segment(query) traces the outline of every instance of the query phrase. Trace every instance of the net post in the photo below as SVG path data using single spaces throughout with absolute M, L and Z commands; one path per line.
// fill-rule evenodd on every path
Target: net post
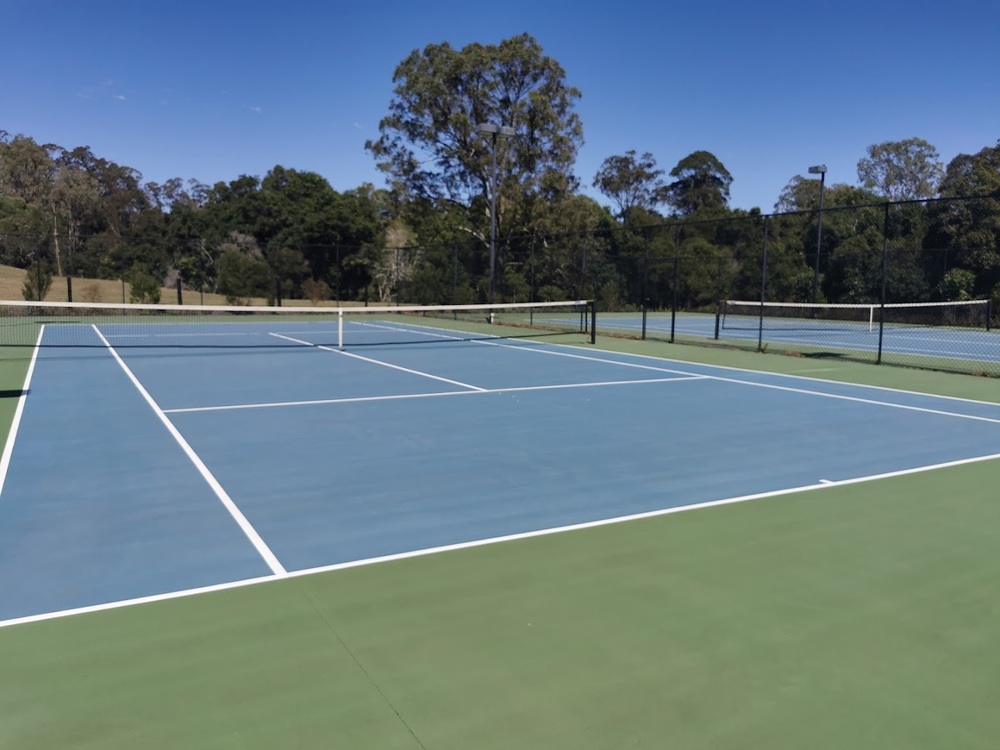
M 338 349 L 344 349 L 343 319 L 343 308 L 338 307 L 337 311 L 338 315 Z
M 720 300 L 716 301 L 715 319 L 714 336 L 714 340 L 718 340 L 720 335 L 721 313 L 722 304 Z
M 590 344 L 596 344 L 596 311 L 597 303 L 596 299 L 591 301 L 590 306 Z
M 991 332 L 992 318 L 993 313 L 992 306 L 992 298 L 988 298 L 986 304 L 986 323 L 985 327 L 987 332 Z

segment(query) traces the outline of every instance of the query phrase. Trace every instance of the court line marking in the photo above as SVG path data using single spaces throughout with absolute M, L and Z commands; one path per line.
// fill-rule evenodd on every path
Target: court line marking
M 689 376 L 699 374 L 688 371 L 678 370 L 663 367 L 603 358 L 582 354 L 542 349 L 502 343 L 505 339 L 501 337 L 483 334 L 490 338 L 470 339 L 465 337 L 434 333 L 437 329 L 430 327 L 430 331 L 416 330 L 422 327 L 418 324 L 412 324 L 414 328 L 395 328 L 382 324 L 360 322 L 357 324 L 378 328 L 451 340 L 466 341 L 472 344 L 522 351 L 610 364 L 625 367 Z M 536 342 L 529 342 L 538 346 L 547 346 Z
M 730 378 L 719 376 L 707 376 L 708 379 L 753 387 L 794 393 L 879 406 L 903 410 L 989 423 L 1000 424 L 1000 417 L 995 418 L 904 404 L 888 401 L 831 393 L 803 388 L 773 384 L 760 383 L 736 378 Z
M 854 402 L 969 420 L 1000 424 L 1000 418 L 992 418 L 893 402 L 790 386 L 757 382 L 750 380 L 726 377 L 719 375 L 704 375 L 704 379 L 820 397 Z M 651 366 L 580 354 L 572 354 L 527 346 L 504 344 L 489 340 L 470 340 L 474 343 L 550 355 L 572 357 L 585 360 L 628 367 L 634 367 L 688 375 L 697 375 L 698 373 Z M 837 382 L 814 379 L 823 382 Z M 926 397 L 929 394 L 918 394 Z
M 637 353 L 619 353 L 624 356 L 683 364 L 730 372 L 736 372 L 765 377 L 772 377 L 812 382 L 847 388 L 865 389 L 932 399 L 938 399 L 983 406 L 1000 407 L 1000 401 L 993 401 L 917 391 L 873 384 L 857 383 L 813 376 L 791 373 L 784 373 L 723 365 L 692 362 L 654 355 Z M 548 346 L 555 346 L 579 349 L 578 345 L 551 343 Z
M 626 352 L 615 352 L 605 349 L 600 350 L 614 355 L 698 367 L 714 370 L 745 373 L 751 375 L 799 380 L 848 388 L 868 389 L 933 399 L 941 399 L 963 403 L 996 407 L 1000 407 L 1000 401 L 992 401 L 916 391 L 879 385 L 850 382 L 791 373 L 782 373 L 765 370 L 755 370 L 750 368 L 693 362 L 658 355 Z M 524 338 L 521 346 L 510 348 L 527 349 L 534 347 L 544 347 L 563 348 L 578 351 L 593 351 L 578 344 L 547 342 L 539 342 Z M 441 328 L 417 324 L 407 324 L 428 329 L 427 335 L 432 335 L 432 331 L 448 331 L 456 333 L 466 333 L 455 329 Z M 687 374 L 697 374 L 687 370 L 667 370 Z M 501 336 L 483 334 L 488 335 L 497 340 L 504 340 Z M 486 340 L 479 340 L 478 343 L 491 344 Z
M 41 343 L 45 328 L 45 323 L 40 326 L 39 332 L 25 378 L 8 434 L 3 452 L 0 458 L 0 497 L 2 495 L 12 456 L 15 440 L 17 436 L 31 382 L 40 348 Z
M 119 355 L 100 331 L 96 324 L 92 324 L 93 329 L 134 386 L 175 440 L 226 509 L 264 560 L 275 576 L 284 576 L 287 571 L 212 473 Z
M 563 533 L 607 526 L 687 512 L 839 487 L 866 483 L 1000 459 L 1000 452 L 935 464 L 834 481 L 822 481 L 812 484 L 642 512 L 614 517 L 463 542 L 291 571 L 283 575 L 257 577 L 183 590 L 53 612 L 25 616 L 0 621 L 0 628 L 39 622 L 171 600 L 302 577 L 450 552 Z
M 937 342 L 980 347 L 994 342 L 986 331 L 979 332 L 983 338 L 917 336 L 909 329 L 887 328 L 883 348 L 883 358 L 890 356 L 929 356 L 965 362 L 997 362 L 995 355 L 984 358 L 967 349 L 954 351 L 950 349 L 917 347 L 916 342 Z M 770 335 L 765 335 L 765 342 L 778 347 L 785 344 L 835 348 L 849 351 L 875 354 L 878 350 L 877 342 L 869 340 L 879 332 L 859 328 L 855 331 L 818 329 L 813 331 L 814 336 L 799 332 L 787 331 L 783 335 L 780 329 L 771 329 Z M 756 327 L 726 330 L 743 331 L 746 335 L 735 333 L 720 335 L 720 339 L 732 341 L 757 341 Z M 677 325 L 677 333 L 681 334 L 711 338 L 713 334 L 710 328 Z M 607 321 L 604 327 L 619 330 L 642 330 L 639 324 L 621 324 Z M 647 325 L 647 329 L 663 334 L 670 332 L 669 326 L 656 327 Z
M 270 332 L 268 335 L 316 349 L 341 355 L 415 375 L 443 382 L 476 391 L 485 391 L 486 389 L 459 381 L 438 376 L 421 371 L 396 365 L 324 345 L 318 345 L 301 339 L 297 339 L 280 333 Z
M 536 391 L 602 387 L 624 385 L 678 382 L 707 379 L 709 376 L 695 375 L 658 378 L 545 385 L 510 387 L 491 389 L 431 392 L 410 394 L 399 394 L 278 402 L 267 402 L 197 407 L 184 407 L 164 409 L 166 414 L 209 412 L 234 410 L 287 407 L 398 400 L 484 394 L 495 394 Z

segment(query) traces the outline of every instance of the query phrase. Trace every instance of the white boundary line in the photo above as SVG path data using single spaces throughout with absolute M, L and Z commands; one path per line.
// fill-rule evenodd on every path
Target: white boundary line
M 621 352 L 615 352 L 611 350 L 601 350 L 623 356 L 669 362 L 679 364 L 754 375 L 807 381 L 849 388 L 861 388 L 934 399 L 940 399 L 971 404 L 1000 407 L 1000 401 L 991 401 L 904 389 L 870 384 L 850 382 L 791 373 L 784 373 L 708 363 L 690 362 L 648 354 Z M 547 345 L 577 349 L 582 348 L 572 344 L 551 343 Z M 538 342 L 528 342 L 534 344 Z
M 793 379 L 849 388 L 869 389 L 892 393 L 898 393 L 925 398 L 938 399 L 1000 408 L 1000 401 L 992 401 L 924 392 L 878 385 L 850 382 L 791 373 L 784 373 L 725 365 L 686 361 L 658 355 L 615 351 L 601 348 L 600 352 L 625 357 L 733 372 L 737 372 L 760 376 Z M 505 345 L 496 342 L 506 340 L 501 336 L 493 336 L 493 340 L 475 339 L 474 343 L 530 350 L 531 347 L 549 347 L 579 351 L 594 351 L 592 347 L 584 347 L 578 344 L 534 341 L 530 339 L 520 339 L 522 346 Z M 455 329 L 441 328 L 413 323 L 408 325 L 427 329 L 427 335 L 433 335 L 433 331 L 445 331 L 455 333 L 466 333 Z M 664 368 L 653 368 L 687 375 L 698 374 L 687 370 L 668 370 Z M 625 366 L 639 366 L 634 363 L 624 362 L 616 362 Z M 653 345 L 667 342 L 652 341 Z M 461 337 L 443 336 L 447 338 L 463 338 Z
M 13 451 L 15 441 L 24 409 L 40 347 L 45 328 L 45 324 L 41 324 L 39 332 L 26 374 L 21 393 L 15 411 L 0 462 L 0 497 L 4 487 Z
M 95 324 L 91 326 L 105 346 L 147 403 L 175 440 L 226 509 L 264 560 L 275 576 L 284 576 L 287 572 L 280 562 L 225 490 L 186 440 L 177 429 L 104 336 Z
M 490 389 L 451 391 L 339 398 L 281 402 L 268 402 L 198 407 L 187 407 L 164 409 L 166 414 L 209 412 L 250 409 L 273 408 L 398 400 L 485 394 L 496 394 L 520 392 L 586 388 L 626 385 L 665 383 L 709 379 L 708 376 L 693 375 L 662 378 L 594 382 L 513 387 Z
M 969 420 L 1000 424 L 1000 415 L 996 418 L 985 417 L 892 402 L 807 389 L 715 375 L 701 375 L 703 379 L 761 388 L 854 402 Z M 594 362 L 680 374 L 690 376 L 698 376 L 697 372 L 676 370 L 582 354 L 573 354 L 529 346 L 505 344 L 490 340 L 474 340 L 473 343 L 541 354 L 570 357 Z M 724 369 L 752 373 L 756 371 L 710 365 L 701 365 L 705 367 Z M 933 398 L 950 398 L 904 391 L 895 391 Z M 838 382 L 817 378 L 801 378 L 831 384 Z M 840 383 L 840 385 L 867 388 L 871 386 Z M 989 402 L 971 402 L 994 406 L 1000 406 Z M 537 344 L 537 346 L 554 346 L 551 344 Z M 648 355 L 629 355 L 624 356 L 635 356 L 648 357 Z M 766 375 L 779 373 L 756 373 Z M 555 344 L 558 346 L 577 347 Z
M 146 604 L 301 577 L 491 545 L 508 542 L 612 525 L 716 507 L 865 483 L 1000 459 L 1000 453 L 997 453 L 936 464 L 836 481 L 822 480 L 813 484 L 643 512 L 556 527 L 542 529 L 345 562 L 288 572 L 281 576 L 258 577 L 203 587 L 95 605 L 68 610 L 27 616 L 0 621 L 0 628 Z
M 434 329 L 428 331 L 412 330 L 401 328 L 389 328 L 388 326 L 371 323 L 361 323 L 367 326 L 452 340 L 467 341 L 475 345 L 481 345 L 575 359 L 615 365 L 624 367 L 676 374 L 686 376 L 699 376 L 697 373 L 638 363 L 603 358 L 592 355 L 581 354 L 502 343 L 507 340 L 498 336 L 492 336 L 488 338 L 467 339 L 460 336 L 452 336 L 433 333 Z M 551 346 L 551 344 L 528 341 L 534 346 Z M 422 327 L 418 324 L 411 324 L 416 328 Z M 708 378 L 713 376 L 701 376 Z
M 793 387 L 774 384 L 758 383 L 737 378 L 729 378 L 717 376 L 705 376 L 709 379 L 716 381 L 767 389 L 853 402 L 955 418 L 996 424 L 1000 424 L 1000 416 L 994 418 L 935 409 L 866 398 Z
M 308 347 L 341 355 L 411 374 L 443 382 L 476 391 L 484 391 L 487 389 L 424 372 L 381 361 L 327 346 L 314 344 L 304 340 L 295 338 L 278 333 L 272 332 L 269 335 Z

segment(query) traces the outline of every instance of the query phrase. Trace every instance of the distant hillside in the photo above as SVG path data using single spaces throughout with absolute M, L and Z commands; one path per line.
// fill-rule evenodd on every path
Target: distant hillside
M 123 288 L 121 280 L 94 279 L 73 277 L 73 302 L 91 302 L 114 303 L 129 302 L 130 285 L 126 283 Z M 0 300 L 23 300 L 22 288 L 26 270 L 0 264 Z M 203 296 L 196 290 L 184 288 L 182 295 L 183 304 L 188 305 L 200 304 L 213 305 L 224 305 L 229 304 L 223 294 L 205 292 Z M 67 301 L 67 283 L 65 277 L 54 276 L 49 292 L 45 297 L 45 301 Z M 165 304 L 177 304 L 177 292 L 175 288 L 162 287 L 160 303 Z M 309 300 L 286 300 L 282 303 L 287 306 L 313 306 Z M 250 305 L 266 305 L 268 301 L 263 298 L 251 298 Z M 363 304 L 355 301 L 341 301 L 339 305 L 348 306 Z M 320 306 L 334 306 L 339 304 L 333 301 L 325 301 Z
M 91 279 L 73 277 L 73 302 L 92 302 L 121 303 L 123 299 L 123 286 L 121 280 Z M 0 299 L 11 300 L 23 300 L 22 288 L 26 270 L 0 264 Z M 45 301 L 67 301 L 67 286 L 66 277 L 54 277 Z M 177 298 L 176 289 L 162 288 L 161 293 L 161 304 L 176 304 Z M 201 300 L 199 292 L 185 289 L 183 293 L 184 304 L 198 304 Z M 205 293 L 204 304 L 227 304 L 224 295 Z M 129 284 L 124 285 L 124 301 L 129 302 Z M 253 304 L 264 304 L 261 299 Z

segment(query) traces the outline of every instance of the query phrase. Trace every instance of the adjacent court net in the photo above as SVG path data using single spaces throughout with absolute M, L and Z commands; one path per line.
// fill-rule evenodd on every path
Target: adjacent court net
M 831 333 L 877 333 L 880 323 L 894 327 L 948 327 L 989 330 L 990 322 L 990 300 L 915 303 L 867 304 L 827 304 L 739 301 L 725 301 L 721 314 L 721 329 L 736 331 L 827 331 Z
M 314 346 L 343 348 L 390 344 L 413 344 L 467 340 L 477 338 L 541 336 L 554 333 L 581 332 L 593 334 L 593 309 L 587 300 L 486 305 L 306 307 L 284 307 L 124 304 L 0 301 L 0 346 L 25 346 L 142 348 L 151 347 L 186 348 L 218 348 Z

